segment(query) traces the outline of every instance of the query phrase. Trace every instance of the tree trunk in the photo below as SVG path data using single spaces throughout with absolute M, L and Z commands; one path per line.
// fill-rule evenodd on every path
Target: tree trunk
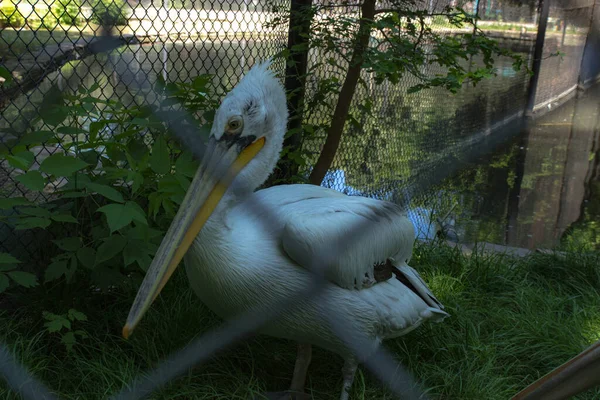
M 288 125 L 288 131 L 294 131 L 294 133 L 285 139 L 283 146 L 293 151 L 300 149 L 302 142 L 303 107 L 305 94 L 306 76 L 308 64 L 309 34 L 312 21 L 312 15 L 311 10 L 312 0 L 292 0 L 290 10 L 290 18 L 287 49 L 291 52 L 286 64 L 285 79 L 284 85 L 288 96 L 288 107 L 290 114 Z M 298 172 L 299 164 L 285 154 L 279 161 L 276 169 L 269 179 L 265 186 L 270 186 L 283 183 L 288 183 Z
M 361 17 L 353 51 L 352 57 L 338 100 L 324 146 L 309 178 L 310 183 L 320 185 L 327 171 L 331 165 L 338 148 L 351 104 L 361 72 L 365 50 L 368 48 L 371 29 L 371 24 L 374 19 L 376 0 L 364 0 L 361 9 Z

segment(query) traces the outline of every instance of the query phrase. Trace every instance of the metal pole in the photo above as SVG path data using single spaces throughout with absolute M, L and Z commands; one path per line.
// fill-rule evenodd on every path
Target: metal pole
M 541 0 L 541 8 L 538 28 L 536 40 L 533 57 L 532 71 L 533 73 L 530 79 L 528 89 L 526 110 L 525 111 L 525 118 L 530 119 L 533 115 L 533 111 L 535 104 L 535 99 L 541 67 L 542 57 L 546 31 L 550 5 L 550 0 Z
M 595 9 L 597 0 L 593 3 L 590 15 L 589 26 L 584 46 L 584 50 L 582 56 L 579 70 L 578 83 L 577 89 L 578 91 L 577 95 L 579 96 L 585 89 L 585 78 L 583 74 L 584 64 L 587 53 L 589 49 L 588 47 L 590 35 L 592 34 Z

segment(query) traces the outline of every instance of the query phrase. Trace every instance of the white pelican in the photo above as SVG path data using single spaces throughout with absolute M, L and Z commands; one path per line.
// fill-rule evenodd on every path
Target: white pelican
M 304 299 L 295 309 L 264 327 L 260 333 L 301 342 L 290 389 L 302 393 L 313 344 L 340 354 L 344 359 L 342 400 L 347 399 L 357 366 L 357 358 L 333 332 L 328 321 L 328 312 L 334 311 L 348 322 L 354 331 L 371 338 L 375 346 L 384 339 L 402 336 L 428 319 L 440 320 L 448 315 L 414 269 L 408 266 L 414 240 L 414 227 L 396 204 L 360 197 L 351 197 L 329 189 L 312 185 L 282 185 L 254 192 L 267 178 L 278 161 L 286 129 L 288 114 L 284 89 L 265 62 L 254 66 L 224 99 L 216 113 L 205 155 L 175 218 L 160 246 L 140 288 L 123 329 L 124 338 L 129 336 L 184 256 L 187 274 L 194 291 L 207 306 L 224 319 L 239 315 L 251 308 L 276 304 L 311 282 L 310 266 L 314 256 L 359 225 L 374 230 L 359 243 L 345 243 L 327 271 L 327 283 L 320 297 Z M 259 211 L 252 208 L 255 203 L 263 204 Z

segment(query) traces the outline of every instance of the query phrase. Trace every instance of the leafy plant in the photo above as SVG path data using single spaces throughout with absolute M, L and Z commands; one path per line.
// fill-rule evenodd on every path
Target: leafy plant
M 11 284 L 11 282 L 22 287 L 28 288 L 38 285 L 37 280 L 34 274 L 27 272 L 18 270 L 16 265 L 22 263 L 19 260 L 7 253 L 0 253 L 0 293 L 4 292 Z
M 68 352 L 72 352 L 73 348 L 78 342 L 77 338 L 84 339 L 88 337 L 88 335 L 83 329 L 74 329 L 74 325 L 79 325 L 80 322 L 87 321 L 87 316 L 83 313 L 74 309 L 69 309 L 67 313 L 58 315 L 45 311 L 42 313 L 43 317 L 46 321 L 44 324 L 47 333 L 59 335 Z
M 58 0 L 53 4 L 54 8 L 54 13 L 61 24 L 70 25 L 78 25 L 82 23 L 83 19 L 81 15 L 81 4 L 80 0 Z
M 25 19 L 15 4 L 6 2 L 2 2 L 0 6 L 0 28 L 8 28 L 6 27 L 18 28 L 23 26 L 25 22 Z
M 54 235 L 50 247 L 44 249 L 46 263 L 42 265 L 43 282 L 64 288 L 91 285 L 101 289 L 115 287 L 124 288 L 139 279 L 147 268 L 196 171 L 198 165 L 189 151 L 184 151 L 170 139 L 170 124 L 162 116 L 186 114 L 189 126 L 201 127 L 190 132 L 192 142 L 204 141 L 214 113 L 215 103 L 208 87 L 211 77 L 201 76 L 188 83 L 159 83 L 157 90 L 162 100 L 155 106 L 125 106 L 117 100 L 106 100 L 93 96 L 98 84 L 88 89 L 81 87 L 74 93 L 62 93 L 56 89 L 50 90 L 42 102 L 40 116 L 31 122 L 35 129 L 8 143 L 0 158 L 20 172 L 16 179 L 30 193 L 52 192 L 52 201 L 37 203 L 21 197 L 0 200 L 0 209 L 11 209 L 16 212 L 0 218 L 16 230 L 43 229 Z M 43 144 L 53 153 L 42 159 L 35 160 L 33 150 Z
M 423 4 L 412 1 L 400 1 L 382 2 L 374 0 L 365 0 L 357 3 L 324 3 L 298 9 L 287 15 L 273 19 L 270 23 L 271 27 L 291 26 L 298 36 L 295 45 L 278 54 L 286 60 L 288 67 L 293 68 L 303 54 L 317 54 L 317 61 L 311 64 L 302 79 L 309 83 L 299 111 L 301 120 L 308 122 L 309 130 L 316 130 L 309 141 L 313 146 L 322 149 L 319 153 L 305 151 L 301 156 L 309 160 L 301 172 L 310 173 L 309 182 L 319 185 L 330 168 L 341 141 L 342 133 L 363 129 L 365 119 L 375 117 L 373 104 L 367 90 L 367 96 L 355 96 L 363 88 L 386 83 L 397 84 L 407 76 L 414 78 L 405 94 L 409 95 L 426 89 L 443 88 L 454 94 L 467 84 L 474 85 L 496 74 L 495 62 L 500 57 L 512 59 L 514 68 L 519 70 L 525 61 L 522 56 L 501 47 L 476 26 L 473 17 L 459 7 L 447 7 L 442 12 L 422 10 Z M 298 144 L 287 151 L 280 165 L 298 158 Z M 299 130 L 292 135 L 302 136 L 296 143 L 306 143 L 305 131 Z M 442 27 L 452 27 L 459 34 L 449 34 Z M 376 132 L 362 132 L 368 138 Z M 319 115 L 317 122 L 314 115 Z

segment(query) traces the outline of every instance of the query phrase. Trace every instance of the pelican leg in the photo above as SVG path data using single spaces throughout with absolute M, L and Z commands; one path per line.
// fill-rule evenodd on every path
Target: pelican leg
M 308 368 L 310 364 L 312 356 L 312 348 L 311 344 L 299 343 L 298 346 L 297 356 L 294 369 L 290 390 L 293 392 L 297 392 L 301 393 L 304 392 L 305 383 L 307 374 Z
M 349 357 L 345 359 L 343 367 L 342 366 L 343 384 L 342 392 L 339 400 L 349 400 L 349 393 L 354 380 L 355 375 L 358 365 L 357 360 L 353 357 Z

